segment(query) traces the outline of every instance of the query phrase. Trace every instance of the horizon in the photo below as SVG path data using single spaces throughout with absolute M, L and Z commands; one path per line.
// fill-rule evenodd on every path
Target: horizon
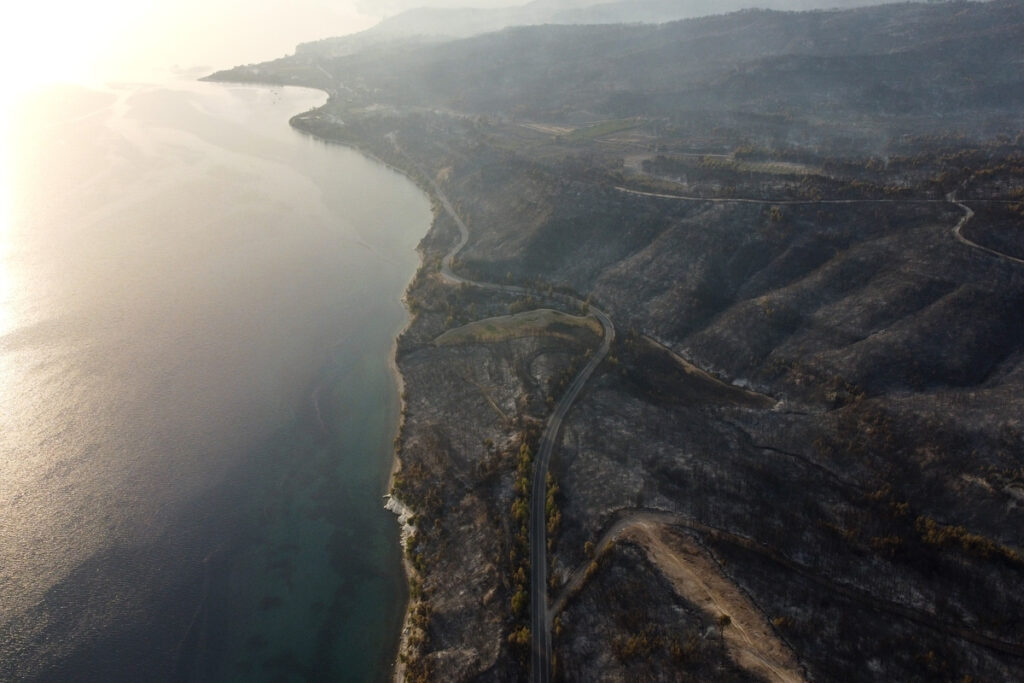
M 325 2 L 318 0 L 268 0 L 254 7 L 237 0 L 186 0 L 173 4 L 158 0 L 99 0 L 93 3 L 23 4 L 10 11 L 2 38 L 5 92 L 0 103 L 7 104 L 17 94 L 59 84 L 98 86 L 114 82 L 142 82 L 182 76 L 192 78 L 236 66 L 264 62 L 293 54 L 298 44 L 362 32 L 391 17 L 413 8 L 497 8 L 529 5 L 530 0 L 348 0 Z M 789 0 L 793 10 L 802 9 L 807 3 L 800 0 Z M 779 4 L 750 0 L 749 7 Z M 601 5 L 612 0 L 594 0 L 586 4 Z
M 385 18 L 415 6 L 470 6 L 491 7 L 524 4 L 518 0 L 421 1 L 373 3 L 362 0 L 343 0 L 336 2 L 270 0 L 258 6 L 247 6 L 237 0 L 187 0 L 174 4 L 153 0 L 102 0 L 88 4 L 22 5 L 12 10 L 3 37 L 5 87 L 8 92 L 21 93 L 60 84 L 94 86 L 112 82 L 162 80 L 169 76 L 193 76 L 238 65 L 267 61 L 293 53 L 297 44 L 359 32 L 371 27 Z M 55 9 L 60 18 L 54 21 Z

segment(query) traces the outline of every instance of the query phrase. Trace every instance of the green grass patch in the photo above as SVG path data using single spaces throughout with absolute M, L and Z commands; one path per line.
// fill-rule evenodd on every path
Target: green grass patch
M 541 308 L 513 315 L 490 318 L 478 321 L 447 331 L 433 341 L 437 346 L 473 343 L 490 343 L 525 337 L 547 336 L 584 343 L 592 342 L 595 337 L 600 337 L 603 331 L 599 322 L 592 316 L 574 316 L 550 309 Z
M 594 139 L 631 129 L 637 127 L 641 122 L 637 119 L 619 119 L 606 121 L 582 128 L 576 129 L 564 137 L 566 140 L 575 141 Z

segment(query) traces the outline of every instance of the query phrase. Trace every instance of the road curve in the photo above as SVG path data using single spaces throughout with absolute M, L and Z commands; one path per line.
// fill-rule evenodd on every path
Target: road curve
M 552 453 L 564 419 L 585 384 L 608 354 L 615 337 L 615 329 L 609 315 L 589 304 L 589 312 L 599 319 L 604 332 L 601 344 L 556 404 L 541 436 L 533 468 L 529 531 L 530 559 L 530 629 L 531 637 L 530 680 L 536 683 L 547 683 L 551 677 L 551 618 L 547 597 L 546 517 L 545 513 L 546 491 L 546 479 Z M 573 306 L 584 306 L 585 302 L 564 294 L 544 294 L 525 287 L 470 280 L 452 272 L 452 266 L 455 258 L 468 242 L 469 230 L 435 180 L 418 165 L 403 153 L 416 167 L 431 186 L 438 201 L 459 229 L 459 240 L 441 260 L 440 276 L 450 284 L 468 285 L 490 290 L 520 295 L 528 294 Z M 400 153 L 397 143 L 391 140 Z
M 808 205 L 878 203 L 890 204 L 895 203 L 951 203 L 964 211 L 964 215 L 953 229 L 953 236 L 962 243 L 1008 261 L 1024 265 L 1024 260 L 974 242 L 962 234 L 962 229 L 975 215 L 973 210 L 955 198 L 956 191 L 948 193 L 944 199 L 912 198 L 886 199 L 827 199 L 781 200 L 743 198 L 713 198 L 641 191 L 621 186 L 614 186 L 615 190 L 628 194 L 640 196 L 685 201 L 717 203 L 731 203 L 769 205 Z M 1009 203 L 1009 200 L 980 200 L 1001 203 Z
M 609 352 L 615 336 L 614 326 L 608 314 L 591 305 L 588 310 L 600 321 L 604 331 L 602 343 L 557 403 L 541 437 L 534 464 L 529 527 L 530 561 L 530 627 L 531 635 L 530 680 L 536 683 L 547 683 L 551 677 L 551 630 L 552 614 L 547 597 L 546 514 L 546 480 L 552 454 L 565 417 L 586 383 Z M 924 203 L 949 202 L 964 210 L 964 215 L 953 229 L 954 237 L 964 244 L 1010 261 L 1024 264 L 1022 260 L 975 243 L 962 235 L 962 228 L 974 215 L 973 210 L 955 199 L 955 193 L 950 193 L 944 200 L 922 199 L 760 200 L 756 199 L 691 197 L 647 192 L 616 186 L 616 190 L 629 194 L 687 201 L 788 205 L 811 204 L 900 203 Z M 438 201 L 457 226 L 459 233 L 458 241 L 441 260 L 440 275 L 446 282 L 519 295 L 529 294 L 558 301 L 564 304 L 581 306 L 583 302 L 567 295 L 556 294 L 548 296 L 525 287 L 471 280 L 457 274 L 451 269 L 455 259 L 468 242 L 469 230 L 435 180 L 410 159 L 431 186 Z M 964 629 L 956 629 L 956 635 L 996 649 L 1009 649 L 1007 645 L 968 632 Z M 922 620 L 920 615 L 902 614 L 918 621 Z M 890 611 L 903 611 L 886 604 Z M 1020 654 L 1015 646 L 1013 654 Z M 397 143 L 391 139 L 400 153 Z
M 603 311 L 590 306 L 590 311 L 600 320 L 604 330 L 601 346 L 590 358 L 586 366 L 575 378 L 558 402 L 542 435 L 534 464 L 529 530 L 530 552 L 531 631 L 532 637 L 530 680 L 539 683 L 550 680 L 551 640 L 551 623 L 547 597 L 546 517 L 545 513 L 546 491 L 546 478 L 553 449 L 566 414 L 589 378 L 608 354 L 615 335 L 614 327 L 610 319 Z
M 780 200 L 745 198 L 713 197 L 707 197 L 680 195 L 642 191 L 628 188 L 623 186 L 614 186 L 615 190 L 628 194 L 684 201 L 700 201 L 712 203 L 732 203 L 768 205 L 803 205 L 877 203 L 940 203 L 946 200 L 925 198 L 917 199 L 912 198 L 842 199 L 816 199 Z
M 962 229 L 975 215 L 974 211 L 969 207 L 955 198 L 955 191 L 948 194 L 946 199 L 964 211 L 964 215 L 956 225 L 953 230 L 954 235 L 957 240 L 966 245 L 983 251 L 1006 260 L 1020 264 L 1024 264 L 1024 259 L 1018 258 L 974 242 L 962 234 Z
M 591 305 L 588 310 L 600 321 L 604 331 L 602 343 L 557 403 L 541 437 L 534 464 L 529 527 L 530 561 L 530 629 L 531 635 L 530 680 L 536 683 L 547 683 L 551 676 L 551 632 L 552 614 L 547 597 L 546 517 L 545 512 L 547 474 L 555 444 L 565 417 L 586 383 L 609 352 L 615 336 L 614 326 L 608 314 Z M 815 204 L 894 203 L 933 203 L 945 201 L 954 204 L 965 212 L 953 231 L 956 239 L 967 245 L 1008 260 L 1024 264 L 1022 260 L 980 245 L 964 237 L 960 230 L 975 215 L 972 209 L 955 199 L 955 193 L 950 193 L 944 200 L 922 199 L 785 200 L 779 201 L 749 199 L 689 197 L 638 191 L 616 185 L 615 190 L 631 194 L 677 200 L 784 205 Z M 416 164 L 424 178 L 429 182 L 443 208 L 459 229 L 459 240 L 441 260 L 440 277 L 452 284 L 467 285 L 519 295 L 528 294 L 545 296 L 526 287 L 471 280 L 452 272 L 454 259 L 469 241 L 469 230 L 435 180 Z M 555 294 L 545 297 L 570 305 L 583 305 L 582 301 L 566 295 Z M 990 639 L 966 636 L 968 640 L 982 640 L 984 645 L 994 646 Z M 965 637 L 962 631 L 956 634 Z

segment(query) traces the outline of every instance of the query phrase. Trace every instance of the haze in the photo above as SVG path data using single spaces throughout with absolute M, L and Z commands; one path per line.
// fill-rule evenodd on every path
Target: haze
M 462 7 L 495 8 L 526 4 L 515 0 L 337 0 L 324 2 L 316 0 L 263 0 L 255 3 L 238 0 L 184 0 L 172 3 L 165 0 L 102 0 L 87 3 L 65 2 L 22 3 L 8 9 L 2 39 L 5 87 L 20 90 L 40 83 L 57 82 L 93 83 L 121 79 L 146 79 L 170 71 L 189 74 L 272 59 L 292 53 L 298 43 L 359 32 L 394 14 L 416 7 Z M 778 9 L 852 4 L 848 1 L 824 2 L 763 0 L 740 4 Z M 726 11 L 711 3 L 681 2 L 688 14 Z M 566 9 L 592 4 L 571 0 L 537 3 Z
M 171 3 L 164 0 L 101 0 L 87 3 L 63 2 L 22 3 L 8 9 L 3 36 L 5 83 L 19 90 L 50 82 L 92 83 L 105 80 L 151 78 L 153 74 L 173 70 L 190 72 L 270 59 L 291 53 L 298 42 L 358 31 L 370 27 L 383 17 L 411 6 L 430 3 L 395 2 L 375 3 L 358 0 L 323 2 L 315 0 L 264 0 L 259 2 L 186 0 Z M 497 6 L 496 2 L 476 2 L 476 6 Z

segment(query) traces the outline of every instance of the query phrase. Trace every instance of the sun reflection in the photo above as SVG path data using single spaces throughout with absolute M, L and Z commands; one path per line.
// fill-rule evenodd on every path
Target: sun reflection
M 153 1 L 99 0 L 95 2 L 18 3 L 6 9 L 2 51 L 5 89 L 15 96 L 28 89 L 55 82 L 85 82 L 95 75 L 94 70 L 105 49 L 152 5 Z
M 68 83 L 96 85 L 108 80 L 139 79 L 158 70 L 163 73 L 176 68 L 224 68 L 243 63 L 273 59 L 294 50 L 297 43 L 363 30 L 380 18 L 365 14 L 356 0 L 325 3 L 320 0 L 265 0 L 257 3 L 229 0 L 93 0 L 89 2 L 60 1 L 56 2 L 21 2 L 5 8 L 3 21 L 0 25 L 0 63 L 5 91 L 19 91 L 45 83 Z
M 24 146 L 25 137 L 14 114 L 24 100 L 57 84 L 81 85 L 94 90 L 109 90 L 108 84 L 122 82 L 165 82 L 175 73 L 202 73 L 243 63 L 272 59 L 292 51 L 297 43 L 364 29 L 380 18 L 363 14 L 362 4 L 353 0 L 325 3 L 320 0 L 263 0 L 257 3 L 236 0 L 98 0 L 83 2 L 9 2 L 0 25 L 0 190 L 0 335 L 14 323 L 11 319 L 15 215 L 20 195 L 13 194 L 20 153 L 11 148 Z

